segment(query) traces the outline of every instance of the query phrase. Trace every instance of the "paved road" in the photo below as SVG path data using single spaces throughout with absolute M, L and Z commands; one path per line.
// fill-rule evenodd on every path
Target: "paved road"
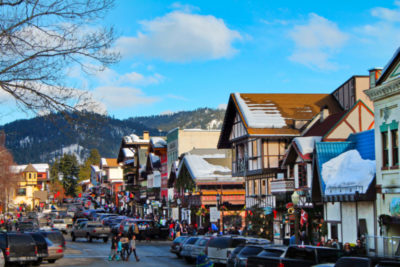
M 124 266 L 145 266 L 152 267 L 171 266 L 175 267 L 186 266 L 191 266 L 181 259 L 177 259 L 177 257 L 169 252 L 170 242 L 160 241 L 153 241 L 149 242 L 147 241 L 137 242 L 137 252 L 141 262 L 136 262 L 132 254 L 129 262 L 124 262 L 108 261 L 108 257 L 110 250 L 110 240 L 107 244 L 100 241 L 93 241 L 93 243 L 89 243 L 84 239 L 77 239 L 77 242 L 72 242 L 68 236 L 67 239 L 67 247 L 64 258 L 60 259 L 54 264 L 43 263 L 41 266 L 53 267 L 54 266 Z

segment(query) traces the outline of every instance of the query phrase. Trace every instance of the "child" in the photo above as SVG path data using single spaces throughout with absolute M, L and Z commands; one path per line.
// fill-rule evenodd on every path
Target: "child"
M 114 259 L 117 255 L 117 251 L 119 240 L 118 236 L 117 235 L 113 235 L 111 242 L 111 251 L 109 256 L 109 260 L 111 261 L 114 260 Z

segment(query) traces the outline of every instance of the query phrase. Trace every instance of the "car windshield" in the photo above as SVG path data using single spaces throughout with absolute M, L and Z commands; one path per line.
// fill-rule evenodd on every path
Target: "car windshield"
M 243 248 L 239 254 L 239 256 L 247 256 L 245 257 L 252 255 L 256 255 L 262 251 L 263 250 L 262 247 L 252 246 L 247 246 Z
M 262 256 L 266 257 L 269 256 L 276 257 L 280 257 L 284 252 L 284 250 L 276 249 L 272 249 L 272 248 L 270 249 L 265 249 L 258 254 L 258 256 Z

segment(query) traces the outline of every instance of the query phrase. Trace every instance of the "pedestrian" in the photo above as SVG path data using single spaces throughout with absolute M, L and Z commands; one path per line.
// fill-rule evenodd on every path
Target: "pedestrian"
M 115 259 L 117 255 L 117 251 L 119 239 L 117 235 L 113 235 L 111 242 L 111 249 L 109 257 L 109 261 L 111 261 Z
M 354 248 L 356 256 L 363 257 L 361 256 L 366 256 L 366 250 L 362 243 L 360 239 L 357 239 L 355 248 Z
M 349 243 L 347 241 L 344 246 L 343 256 L 352 256 L 353 252 L 351 248 Z
M 140 261 L 139 257 L 137 256 L 136 249 L 136 235 L 133 235 L 131 240 L 130 243 L 131 253 L 134 253 L 135 257 L 135 258 L 137 262 Z

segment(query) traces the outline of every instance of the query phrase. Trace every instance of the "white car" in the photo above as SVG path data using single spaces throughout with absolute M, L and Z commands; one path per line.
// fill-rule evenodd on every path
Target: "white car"
M 64 219 L 54 219 L 52 223 L 52 227 L 58 229 L 63 233 L 66 234 L 68 229 L 68 226 Z

